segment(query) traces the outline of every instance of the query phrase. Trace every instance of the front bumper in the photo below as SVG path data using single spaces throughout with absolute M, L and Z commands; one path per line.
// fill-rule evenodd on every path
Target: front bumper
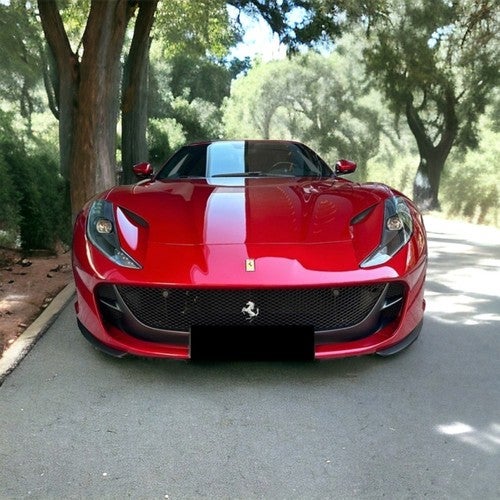
M 304 327 L 313 330 L 313 358 L 328 359 L 379 353 L 383 355 L 393 354 L 406 347 L 415 340 L 421 329 L 425 305 L 423 296 L 425 271 L 421 270 L 411 289 L 405 281 L 315 289 L 267 290 L 200 290 L 182 290 L 160 287 L 100 284 L 93 291 L 77 288 L 77 313 L 79 326 L 85 337 L 100 349 L 114 356 L 129 354 L 141 356 L 191 359 L 191 328 L 204 329 L 208 338 L 212 330 L 232 328 L 236 339 L 240 336 L 250 337 L 247 332 L 263 330 L 281 332 L 286 329 Z M 279 353 L 279 341 L 284 356 L 291 347 L 280 333 L 276 338 L 272 337 L 262 347 L 262 356 L 273 345 L 274 352 Z M 260 305 L 259 314 L 251 321 L 241 312 L 248 299 Z M 325 314 L 325 300 L 333 300 L 339 299 L 336 313 Z M 269 303 L 269 296 L 275 313 L 266 318 L 261 306 Z M 308 297 L 307 307 L 303 307 L 304 297 Z M 285 296 L 283 300 L 276 299 L 280 295 Z M 232 315 L 227 313 L 228 308 L 232 310 Z
M 207 269 L 193 264 L 189 269 L 177 259 L 169 258 L 160 275 L 154 272 L 153 263 L 144 271 L 118 269 L 88 243 L 81 232 L 75 232 L 73 265 L 77 296 L 75 307 L 79 326 L 86 338 L 102 350 L 114 356 L 131 355 L 180 359 L 191 359 L 191 328 L 207 328 L 207 332 L 222 327 L 233 328 L 235 336 L 245 327 L 279 331 L 301 327 L 313 330 L 313 358 L 328 359 L 379 353 L 386 356 L 408 345 L 418 336 L 425 310 L 424 289 L 427 262 L 424 253 L 406 250 L 398 253 L 390 263 L 368 270 L 332 270 L 327 267 L 332 262 L 346 264 L 330 258 L 313 268 L 298 258 L 263 257 L 256 260 L 258 272 L 238 272 L 219 263 L 230 261 L 244 262 L 250 248 L 207 248 L 207 261 L 215 260 Z M 288 347 L 287 338 L 277 334 L 276 343 L 286 354 Z M 259 311 L 252 321 L 242 311 L 247 307 L 250 314 Z M 275 287 L 276 283 L 286 283 L 285 287 Z M 218 273 L 207 272 L 215 267 Z M 167 276 L 165 267 L 173 274 Z M 266 310 L 269 303 L 271 314 Z M 157 257 L 156 263 L 164 261 Z

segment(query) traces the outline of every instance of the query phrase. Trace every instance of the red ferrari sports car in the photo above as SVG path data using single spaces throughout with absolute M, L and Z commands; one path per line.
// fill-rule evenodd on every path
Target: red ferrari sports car
M 373 354 L 390 355 L 408 347 L 420 334 L 425 308 L 424 291 L 427 263 L 427 239 L 422 217 L 414 203 L 400 192 L 380 183 L 355 183 L 342 177 L 356 170 L 356 163 L 341 159 L 332 168 L 302 142 L 280 140 L 220 140 L 188 144 L 174 153 L 156 174 L 147 162 L 133 167 L 140 180 L 134 185 L 118 186 L 96 196 L 85 205 L 75 220 L 72 261 L 77 294 L 75 306 L 79 329 L 90 342 L 107 354 L 186 359 L 326 359 Z

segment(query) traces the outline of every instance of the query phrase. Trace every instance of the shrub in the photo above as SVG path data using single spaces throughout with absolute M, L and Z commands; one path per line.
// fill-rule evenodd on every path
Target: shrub
M 18 235 L 20 218 L 19 207 L 19 193 L 17 192 L 12 177 L 16 174 L 12 172 L 4 158 L 2 148 L 0 148 L 0 239 L 0 246 L 11 248 L 15 247 Z
M 19 154 L 20 150 L 13 139 L 16 135 L 12 127 L 12 123 L 13 119 L 11 114 L 0 111 L 0 246 L 11 248 L 18 246 L 19 224 L 21 220 L 20 209 L 20 195 L 16 187 L 15 178 L 17 174 L 16 169 L 12 167 L 8 158 Z
M 25 251 L 37 249 L 44 249 L 54 251 L 58 241 L 69 243 L 70 233 L 70 213 L 67 201 L 65 183 L 58 171 L 58 163 L 56 155 L 46 150 L 40 144 L 40 150 L 29 154 L 19 144 L 5 138 L 0 143 L 0 199 L 2 206 L 0 223 L 9 247 L 19 237 L 21 248 Z
M 474 223 L 491 225 L 499 227 L 500 195 L 499 189 L 500 181 L 500 167 L 499 163 L 500 153 L 500 134 L 488 127 L 484 125 L 480 147 L 474 151 L 470 151 L 464 155 L 458 153 L 452 154 L 443 175 L 442 182 L 441 196 L 443 209 L 447 216 L 464 219 Z M 485 125 L 489 123 L 485 120 Z

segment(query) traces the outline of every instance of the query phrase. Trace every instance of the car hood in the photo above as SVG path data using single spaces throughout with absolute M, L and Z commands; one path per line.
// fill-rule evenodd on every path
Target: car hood
M 347 283 L 367 279 L 366 271 L 359 267 L 361 262 L 377 248 L 381 240 L 384 216 L 384 200 L 398 193 L 383 185 L 353 183 L 344 179 L 240 178 L 213 183 L 204 179 L 192 180 L 147 181 L 131 186 L 121 186 L 99 195 L 113 204 L 117 229 L 122 249 L 142 266 L 139 275 L 136 270 L 109 266 L 107 259 L 96 255 L 95 268 L 106 280 L 141 280 L 148 283 L 173 283 L 191 285 L 221 286 L 232 285 L 262 286 L 283 283 L 300 285 L 326 283 L 337 280 Z M 384 279 L 397 276 L 407 268 L 406 254 L 400 252 L 389 264 L 370 271 L 370 279 Z M 246 269 L 247 264 L 254 267 Z
M 326 180 L 252 179 L 234 180 L 214 184 L 205 180 L 187 181 L 182 180 L 165 182 L 161 181 L 141 183 L 133 186 L 123 186 L 111 190 L 107 196 L 108 200 L 143 219 L 149 227 L 148 241 L 166 244 L 192 245 L 201 244 L 313 244 L 345 241 L 353 239 L 353 219 L 372 207 L 363 219 L 364 223 L 372 224 L 375 238 L 379 241 L 382 213 L 377 208 L 383 200 L 392 194 L 388 189 L 378 184 L 362 185 L 339 179 Z

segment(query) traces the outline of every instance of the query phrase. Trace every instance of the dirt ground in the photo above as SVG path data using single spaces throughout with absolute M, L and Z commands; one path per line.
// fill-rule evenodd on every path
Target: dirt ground
M 56 255 L 44 254 L 33 255 L 24 257 L 18 252 L 10 250 L 0 249 L 0 358 L 4 352 L 27 327 L 33 322 L 50 303 L 53 298 L 68 284 L 73 280 L 71 268 L 71 251 L 62 248 Z

